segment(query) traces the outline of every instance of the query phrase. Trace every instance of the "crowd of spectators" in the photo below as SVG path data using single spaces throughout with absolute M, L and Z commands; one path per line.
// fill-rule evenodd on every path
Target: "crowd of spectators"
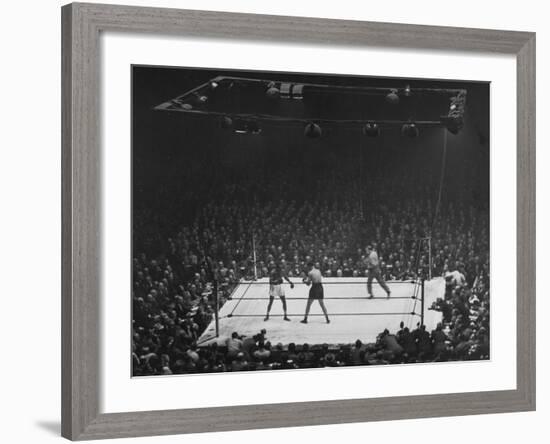
M 476 359 L 489 358 L 489 207 L 471 199 L 467 184 L 437 206 L 432 180 L 406 168 L 399 174 L 362 177 L 347 173 L 305 176 L 290 168 L 272 173 L 229 175 L 216 171 L 192 183 L 180 181 L 178 190 L 158 183 L 154 198 L 134 209 L 133 306 L 133 375 L 229 371 Z M 442 312 L 442 323 L 430 333 L 421 324 L 411 331 L 405 328 L 382 332 L 375 343 L 358 342 L 334 348 L 318 344 L 270 344 L 268 331 L 252 337 L 242 337 L 236 332 L 226 344 L 197 347 L 197 340 L 212 320 L 214 303 L 213 282 L 218 282 L 218 303 L 223 304 L 239 281 L 265 277 L 273 266 L 278 265 L 290 276 L 302 276 L 308 262 L 314 262 L 324 275 L 336 277 L 365 276 L 365 246 L 372 243 L 378 252 L 384 277 L 390 281 L 445 276 L 446 292 L 430 309 Z M 155 205 L 165 200 L 169 196 L 170 208 L 158 210 Z
M 269 341 L 265 329 L 253 336 L 241 336 L 236 332 L 221 345 L 214 341 L 205 347 L 197 347 L 195 342 L 188 346 L 177 346 L 171 341 L 155 351 L 139 356 L 134 352 L 134 375 L 204 373 L 238 371 L 292 369 L 393 364 L 403 364 L 429 362 L 440 362 L 487 359 L 489 355 L 489 345 L 488 326 L 477 327 L 475 321 L 464 327 L 457 322 L 446 324 L 440 322 L 432 332 L 426 331 L 425 326 L 418 324 L 412 331 L 401 323 L 395 334 L 386 329 L 380 333 L 374 343 L 364 343 L 359 339 L 353 344 L 334 345 L 324 344 L 311 345 L 307 343 L 301 344 L 290 343 L 286 346 L 281 343 L 274 345 Z

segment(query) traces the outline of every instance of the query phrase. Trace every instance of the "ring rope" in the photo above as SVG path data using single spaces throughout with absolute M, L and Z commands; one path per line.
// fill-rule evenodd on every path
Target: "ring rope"
M 233 308 L 229 316 L 230 317 L 232 316 L 234 312 L 237 308 L 240 303 L 244 298 L 244 297 L 250 288 L 252 283 L 250 283 L 245 290 Z
M 412 311 L 415 313 L 416 313 L 416 302 L 422 300 L 418 298 L 418 293 L 420 290 L 420 283 L 419 285 L 418 281 L 414 287 L 414 296 L 413 294 L 414 303 Z M 413 325 L 409 326 L 412 327 L 412 326 Z
M 410 283 L 415 283 L 413 295 L 409 297 L 393 297 L 390 299 L 414 299 L 414 304 L 411 312 L 366 312 L 344 313 L 331 313 L 331 316 L 375 316 L 384 315 L 391 316 L 402 315 L 421 316 L 416 310 L 417 301 L 419 301 L 418 294 L 420 290 L 419 280 L 414 281 L 397 281 L 395 282 Z M 270 297 L 259 297 L 245 298 L 246 294 L 251 287 L 253 283 L 259 283 L 261 282 L 249 281 L 247 287 L 240 297 L 230 313 L 220 319 L 236 317 L 250 318 L 257 317 L 264 317 L 266 314 L 234 314 L 238 306 L 243 299 L 250 300 L 263 300 L 268 301 Z M 326 297 L 323 299 L 334 300 L 340 299 L 343 300 L 355 300 L 388 299 L 385 297 L 376 297 L 372 298 L 358 297 Z M 308 297 L 299 297 L 289 298 L 285 297 L 286 300 L 308 300 Z M 287 314 L 287 316 L 300 317 L 303 315 L 301 314 Z M 324 314 L 309 314 L 309 316 L 324 316 Z M 271 317 L 281 317 L 284 315 L 271 315 Z
M 330 313 L 330 316 L 366 316 L 389 315 L 413 315 L 420 316 L 420 314 L 413 312 L 408 313 L 406 312 L 357 312 L 355 313 Z M 222 318 L 241 317 L 265 317 L 265 314 L 229 314 Z M 293 313 L 295 314 L 287 314 L 288 317 L 292 316 L 295 317 L 303 317 L 303 313 L 299 314 Z M 309 313 L 308 317 L 315 316 L 326 316 L 323 314 L 313 314 Z M 282 313 L 281 315 L 270 315 L 270 317 L 283 317 Z
M 362 280 L 350 281 L 339 280 L 337 281 L 327 281 L 323 280 L 322 283 L 323 286 L 328 285 L 353 285 L 351 284 L 360 285 L 365 285 L 367 282 L 367 278 L 362 278 Z M 418 280 L 412 279 L 406 280 L 392 280 L 386 281 L 386 283 L 397 284 L 418 284 Z M 241 281 L 240 284 L 259 285 L 264 285 L 268 283 L 267 277 L 265 280 L 261 281 L 262 280 Z M 296 277 L 292 277 L 298 281 L 292 282 L 296 285 L 302 284 L 301 278 Z M 279 285 L 290 286 L 286 281 Z
M 387 300 L 387 297 L 383 296 L 376 297 L 371 298 L 363 297 L 324 297 L 324 300 L 373 300 L 378 299 Z M 250 297 L 248 298 L 244 298 L 248 301 L 258 300 L 262 300 L 269 301 L 270 297 Z M 392 300 L 415 299 L 419 300 L 415 295 L 407 297 L 403 296 L 404 297 L 391 297 Z M 308 300 L 308 297 L 292 297 L 282 296 L 287 300 Z M 275 299 L 281 296 L 273 296 Z M 242 299 L 242 297 L 238 300 Z

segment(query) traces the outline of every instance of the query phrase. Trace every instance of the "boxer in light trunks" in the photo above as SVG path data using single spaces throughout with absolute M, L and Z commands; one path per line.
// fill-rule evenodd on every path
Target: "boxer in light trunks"
M 314 300 L 318 300 L 326 319 L 326 324 L 330 323 L 326 307 L 325 307 L 323 299 L 324 297 L 324 291 L 322 283 L 322 275 L 320 271 L 315 267 L 313 263 L 307 263 L 310 270 L 307 275 L 302 281 L 307 285 L 311 285 L 309 292 L 304 319 L 300 322 L 305 324 L 309 323 L 307 319 L 310 311 L 311 306 Z
M 266 317 L 265 316 L 264 321 L 268 321 L 270 313 L 273 303 L 275 297 L 279 297 L 282 302 L 284 314 L 284 321 L 291 321 L 287 316 L 287 307 L 285 295 L 284 290 L 282 286 L 284 279 L 290 284 L 291 289 L 293 289 L 294 285 L 285 274 L 284 274 L 279 266 L 277 266 L 271 270 L 269 277 L 269 300 Z
M 372 282 L 375 278 L 379 284 L 386 292 L 387 298 L 391 298 L 390 297 L 391 292 L 384 279 L 381 272 L 378 255 L 376 251 L 373 247 L 369 245 L 366 249 L 367 257 L 367 272 L 368 276 L 367 285 L 367 290 L 369 299 L 373 298 L 372 287 Z

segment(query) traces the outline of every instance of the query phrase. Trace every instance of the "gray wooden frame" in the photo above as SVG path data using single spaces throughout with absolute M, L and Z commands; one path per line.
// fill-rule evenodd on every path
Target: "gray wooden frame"
M 535 410 L 535 33 L 275 16 L 76 3 L 62 7 L 62 358 L 62 435 L 74 440 L 309 425 Z M 99 381 L 100 201 L 99 73 L 100 65 L 99 34 L 103 31 L 151 33 L 236 39 L 269 40 L 347 46 L 373 46 L 513 54 L 517 57 L 517 379 L 517 390 L 311 402 L 104 414 L 99 411 Z

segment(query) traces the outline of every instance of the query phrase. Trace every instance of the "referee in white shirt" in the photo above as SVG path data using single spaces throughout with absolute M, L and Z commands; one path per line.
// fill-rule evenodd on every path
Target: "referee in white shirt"
M 368 297 L 373 299 L 372 286 L 372 282 L 375 278 L 379 284 L 385 291 L 389 299 L 391 292 L 384 279 L 381 272 L 378 255 L 375 249 L 369 244 L 366 249 L 367 255 L 367 273 L 368 277 L 367 284 Z

